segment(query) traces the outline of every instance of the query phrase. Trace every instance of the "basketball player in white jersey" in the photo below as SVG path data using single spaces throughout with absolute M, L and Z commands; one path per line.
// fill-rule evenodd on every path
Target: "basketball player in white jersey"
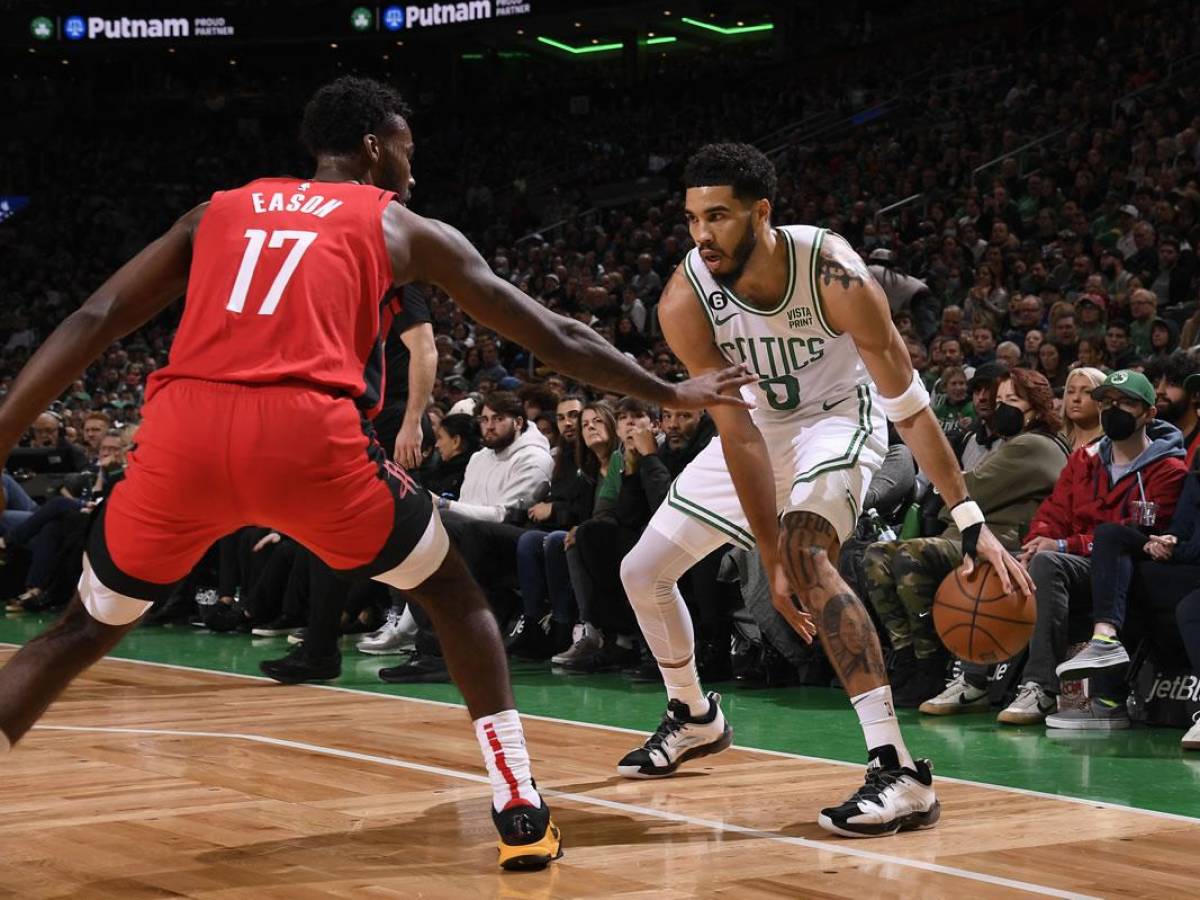
M 940 815 L 928 760 L 913 760 L 900 735 L 877 634 L 863 605 L 839 575 L 836 562 L 841 542 L 852 534 L 870 480 L 887 449 L 887 416 L 945 500 L 962 532 L 968 571 L 977 559 L 995 565 L 1006 588 L 1033 593 L 1030 577 L 985 527 L 979 507 L 968 498 L 957 462 L 929 406 L 929 398 L 890 317 L 887 299 L 856 252 L 838 235 L 813 226 L 771 227 L 771 210 L 776 178 L 771 161 L 749 144 L 719 144 L 702 147 L 685 168 L 686 216 L 695 245 L 664 289 L 659 312 L 663 335 L 693 376 L 742 363 L 762 379 L 743 389 L 757 404 L 753 411 L 730 407 L 711 409 L 720 435 L 685 468 L 621 569 L 622 580 L 665 681 L 669 702 L 660 727 L 643 745 L 619 761 L 619 773 L 632 777 L 665 777 L 686 760 L 726 750 L 733 738 L 715 693 L 704 694 L 697 675 L 692 624 L 675 582 L 691 566 L 724 543 L 757 547 L 771 582 L 774 607 L 807 642 L 817 634 L 861 721 L 869 757 L 865 784 L 841 805 L 822 810 L 818 823 L 831 832 L 852 837 L 877 836 L 934 825 Z

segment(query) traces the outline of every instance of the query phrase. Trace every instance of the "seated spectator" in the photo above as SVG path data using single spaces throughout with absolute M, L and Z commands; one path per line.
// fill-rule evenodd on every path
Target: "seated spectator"
M 1069 368 L 1068 364 L 1064 361 L 1058 348 L 1055 344 L 1045 340 L 1040 345 L 1037 351 L 1037 363 L 1036 370 L 1043 374 L 1054 390 L 1058 391 L 1064 387 Z
M 1076 329 L 1080 340 L 1091 339 L 1098 341 L 1102 340 L 1105 334 L 1107 326 L 1106 317 L 1107 299 L 1102 293 L 1084 293 L 1079 296 L 1075 304 L 1077 318 Z
M 952 444 L 963 471 L 971 471 L 997 447 L 1002 438 L 994 428 L 994 417 L 996 409 L 996 392 L 999 384 L 1008 374 L 1008 370 L 1002 363 L 992 362 L 980 366 L 967 384 L 975 419 L 965 430 L 952 436 Z
M 29 517 L 36 510 L 37 505 L 21 486 L 19 482 L 6 472 L 2 472 L 0 476 L 2 480 L 5 503 L 4 510 L 0 515 L 0 540 L 2 540 L 15 525 Z
M 602 513 L 614 505 L 619 491 L 621 458 L 615 418 L 606 404 L 597 402 L 586 405 L 581 413 L 582 437 L 577 429 L 572 432 L 572 446 L 562 445 L 556 464 L 556 482 L 562 469 L 570 465 L 581 477 L 591 501 L 586 503 L 554 499 L 554 486 L 551 496 L 528 510 L 530 519 L 549 531 L 531 530 L 521 535 L 517 544 L 517 571 L 524 611 L 509 644 L 510 653 L 524 658 L 545 659 L 564 651 L 571 645 L 578 614 L 566 560 L 566 541 L 574 538 L 574 528 L 597 512 Z M 578 398 L 566 397 L 560 402 L 560 408 L 578 405 Z
M 1109 371 L 1108 358 L 1103 339 L 1081 337 L 1077 346 L 1077 358 L 1070 368 L 1087 367 Z
M 1055 707 L 1060 687 L 1055 668 L 1065 659 L 1068 643 L 1067 622 L 1072 606 L 1090 613 L 1092 602 L 1090 584 L 1095 530 L 1101 523 L 1126 521 L 1133 515 L 1134 501 L 1156 503 L 1158 530 L 1165 528 L 1176 506 L 1185 472 L 1182 436 L 1176 427 L 1154 419 L 1155 390 L 1141 373 L 1118 369 L 1092 392 L 1100 408 L 1104 438 L 1073 452 L 1051 495 L 1039 507 L 1022 548 L 1021 561 L 1027 566 L 1036 588 L 1037 619 L 1018 696 L 997 718 L 1002 723 L 1018 725 L 1040 723 Z M 1090 711 L 1097 716 L 1110 714 L 1095 707 Z
M 1011 341 L 1004 341 L 996 347 L 996 359 L 1007 366 L 1011 370 L 1022 366 L 1022 349 L 1018 344 Z
M 438 497 L 458 500 L 470 459 L 480 447 L 480 438 L 478 425 L 474 417 L 464 414 L 446 415 L 434 429 L 437 455 L 428 471 L 422 473 L 422 486 Z
M 893 696 L 897 706 L 915 707 L 931 698 L 937 713 L 986 705 L 986 673 L 971 671 L 973 681 L 954 682 L 943 692 L 949 655 L 937 637 L 930 615 L 933 597 L 942 579 L 962 563 L 961 536 L 953 525 L 940 536 L 870 544 L 863 561 L 867 597 L 887 629 L 896 656 L 892 678 Z M 1039 373 L 1019 368 L 1005 375 L 996 387 L 996 429 L 1004 439 L 1003 444 L 963 475 L 969 495 L 979 503 L 995 536 L 1011 551 L 1019 549 L 1021 532 L 1043 499 L 1050 493 L 1069 455 L 1065 444 L 1056 436 L 1061 424 L 1049 385 Z M 943 509 L 940 518 L 949 523 L 949 512 Z
M 99 457 L 101 440 L 112 426 L 112 419 L 106 414 L 99 411 L 91 411 L 85 415 L 82 425 L 83 447 L 88 456 L 89 462 L 94 462 Z
M 68 441 L 63 429 L 63 420 L 57 412 L 47 411 L 36 418 L 29 432 L 29 437 L 25 445 L 31 448 L 44 450 L 53 449 L 61 451 L 63 457 L 62 466 L 55 471 L 64 471 L 81 472 L 87 467 L 87 453 L 80 447 Z
M 1168 356 L 1155 359 L 1149 362 L 1143 372 L 1156 389 L 1156 416 L 1176 426 L 1184 434 L 1184 445 L 1187 452 L 1186 465 L 1190 466 L 1200 442 L 1200 418 L 1197 414 L 1195 399 L 1188 387 L 1189 379 L 1194 388 L 1200 387 L 1200 359 L 1185 351 L 1176 351 Z
M 1124 702 L 1125 673 L 1131 658 L 1122 640 L 1128 618 L 1146 619 L 1148 610 L 1127 608 L 1136 565 L 1151 559 L 1160 564 L 1154 568 L 1154 595 L 1147 602 L 1163 601 L 1173 607 L 1195 588 L 1196 568 L 1200 564 L 1200 473 L 1194 466 L 1188 473 L 1170 527 L 1161 533 L 1149 533 L 1159 526 L 1156 514 L 1138 520 L 1135 509 L 1133 524 L 1105 523 L 1096 528 L 1092 555 L 1091 588 L 1094 625 L 1091 640 L 1082 651 L 1056 668 L 1061 680 L 1090 679 L 1091 710 L 1067 710 L 1047 717 L 1047 727 L 1105 729 L 1128 727 L 1129 721 Z
M 1144 288 L 1139 288 L 1130 294 L 1130 313 L 1132 320 L 1129 324 L 1129 339 L 1139 357 L 1149 356 L 1152 352 L 1151 333 L 1157 314 L 1157 298 L 1153 292 Z
M 993 326 L 988 323 L 981 323 L 974 326 L 972 330 L 972 352 L 967 359 L 968 364 L 974 367 L 978 367 L 986 363 L 996 361 L 996 340 Z
M 483 448 L 470 456 L 464 475 L 460 498 L 435 497 L 444 525 L 479 583 L 483 585 L 493 603 L 500 604 L 500 593 L 516 580 L 516 548 L 518 539 L 529 524 L 527 511 L 548 492 L 555 463 L 546 438 L 525 419 L 525 404 L 511 392 L 495 392 L 484 397 L 480 418 Z M 424 612 L 414 607 L 413 614 L 419 628 L 416 641 L 420 652 L 405 664 L 380 670 L 379 677 L 394 684 L 449 680 L 430 621 Z M 505 610 L 499 610 L 501 622 L 506 620 Z
M 1023 345 L 1024 355 L 1024 366 L 1038 370 L 1039 359 L 1038 352 L 1044 341 L 1044 333 L 1038 329 L 1031 329 L 1026 333 Z
M 1104 381 L 1107 375 L 1099 369 L 1088 367 L 1078 367 L 1072 370 L 1065 385 L 1062 406 L 1063 431 L 1062 436 L 1072 452 L 1097 440 L 1102 434 L 1099 408 L 1092 396 L 1092 391 Z
M 1153 358 L 1164 358 L 1175 350 L 1178 340 L 1178 327 L 1174 322 L 1157 316 L 1152 323 L 1150 339 L 1151 349 L 1149 356 Z
M 944 393 L 932 411 L 946 434 L 964 431 L 969 427 L 975 416 L 975 410 L 968 393 L 968 378 L 961 365 L 948 365 L 942 369 L 940 381 Z

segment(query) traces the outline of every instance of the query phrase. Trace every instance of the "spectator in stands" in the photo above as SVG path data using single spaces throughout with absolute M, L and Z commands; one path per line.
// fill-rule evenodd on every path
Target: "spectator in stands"
M 943 694 L 948 655 L 937 636 L 929 614 L 934 594 L 942 579 L 962 562 L 961 536 L 953 525 L 940 536 L 869 545 L 863 560 L 868 597 L 888 631 L 896 656 L 891 683 L 896 706 L 915 707 L 932 698 L 932 715 L 986 707 L 986 673 L 972 668 L 970 679 L 953 680 Z M 1042 500 L 1050 493 L 1069 455 L 1065 443 L 1056 435 L 1061 425 L 1049 384 L 1039 373 L 1019 368 L 1005 374 L 995 390 L 997 403 L 996 426 L 1005 443 L 964 474 L 968 493 L 980 504 L 994 533 L 1008 549 L 1018 550 L 1021 534 Z M 950 522 L 949 511 L 943 510 L 940 519 Z
M 972 352 L 967 359 L 968 364 L 973 367 L 977 367 L 996 360 L 996 343 L 994 327 L 989 323 L 976 324 L 972 329 Z
M 1156 394 L 1156 414 L 1159 419 L 1166 421 L 1180 429 L 1184 437 L 1184 446 L 1187 454 L 1185 462 L 1189 469 L 1200 442 L 1200 418 L 1197 414 L 1194 398 L 1188 389 L 1189 379 L 1192 387 L 1200 387 L 1200 359 L 1184 351 L 1176 351 L 1168 356 L 1156 358 L 1147 365 L 1143 373 L 1154 386 Z
M 1133 524 L 1105 523 L 1096 528 L 1092 554 L 1091 589 L 1094 625 L 1091 639 L 1083 650 L 1056 668 L 1060 680 L 1090 679 L 1090 710 L 1067 710 L 1047 717 L 1047 727 L 1102 730 L 1128 727 L 1129 721 L 1124 702 L 1125 690 L 1124 674 L 1131 659 L 1122 640 L 1127 622 L 1139 633 L 1148 633 L 1152 610 L 1129 608 L 1128 601 L 1136 564 L 1154 560 L 1151 595 L 1140 598 L 1148 608 L 1159 604 L 1174 608 L 1195 586 L 1195 568 L 1200 561 L 1200 469 L 1190 468 L 1169 528 L 1162 532 L 1156 515 L 1136 516 Z
M 72 472 L 79 472 L 87 467 L 87 455 L 83 449 L 67 440 L 63 430 L 63 419 L 57 412 L 47 411 L 36 418 L 30 430 L 29 447 L 44 450 L 58 450 L 63 454 L 65 466 Z
M 1133 291 L 1130 297 L 1130 308 L 1132 320 L 1129 324 L 1129 338 L 1138 355 L 1144 357 L 1152 354 L 1151 332 L 1157 313 L 1157 297 L 1151 290 L 1140 288 Z
M 1010 369 L 1021 367 L 1022 359 L 1022 352 L 1020 346 L 1011 341 L 1004 341 L 996 347 L 996 361 L 1004 364 Z
M 623 398 L 616 407 L 616 428 L 621 450 L 619 491 L 613 509 L 599 513 L 577 528 L 568 548 L 568 565 L 583 624 L 577 640 L 565 652 L 554 656 L 551 661 L 567 670 L 584 671 L 632 667 L 639 661 L 634 642 L 638 629 L 618 574 L 621 560 L 634 545 L 653 512 L 665 498 L 673 474 L 661 454 L 657 437 L 656 409 L 635 398 Z
M 517 570 L 524 611 L 510 638 L 509 652 L 524 658 L 545 659 L 567 650 L 574 640 L 573 630 L 579 618 L 566 558 L 567 536 L 573 541 L 576 527 L 597 512 L 603 513 L 615 504 L 619 490 L 621 458 L 615 418 L 606 404 L 598 402 L 585 405 L 581 413 L 585 422 L 582 437 L 575 419 L 569 458 L 561 452 L 557 460 L 551 497 L 529 509 L 529 518 L 548 530 L 528 530 L 517 542 Z M 554 499 L 555 484 L 561 481 L 560 471 L 569 464 L 574 467 L 586 491 L 587 497 Z M 560 408 L 579 405 L 579 398 L 571 396 L 560 401 Z
M 1067 621 L 1072 605 L 1091 610 L 1090 580 L 1095 527 L 1105 522 L 1122 522 L 1133 516 L 1134 501 L 1155 503 L 1160 531 L 1171 518 L 1186 471 L 1181 433 L 1175 427 L 1154 418 L 1155 392 L 1147 379 L 1140 373 L 1122 369 L 1110 375 L 1092 394 L 1100 408 L 1104 438 L 1073 452 L 1051 495 L 1041 504 L 1028 532 L 1021 557 L 1035 583 L 1037 598 L 1037 620 L 1020 689 L 1014 701 L 998 716 L 1001 723 L 1019 725 L 1041 723 L 1055 705 L 1060 683 L 1054 669 L 1065 659 L 1068 640 Z M 1124 715 L 1122 706 L 1090 710 L 1095 715 Z
M 516 544 L 528 521 L 526 511 L 547 493 L 555 464 L 546 438 L 525 419 L 524 403 L 512 392 L 496 392 L 485 396 L 480 414 L 483 449 L 471 455 L 467 464 L 459 500 L 435 496 L 445 527 L 479 582 L 489 589 L 489 597 L 496 603 L 499 591 L 516 579 Z M 414 608 L 414 616 L 421 629 L 416 641 L 425 649 L 406 664 L 380 670 L 380 679 L 397 683 L 448 680 L 448 676 L 427 616 Z
M 1105 334 L 1107 324 L 1106 320 L 1107 300 L 1103 294 L 1096 292 L 1087 292 L 1080 295 L 1075 302 L 1075 310 L 1077 315 L 1076 332 L 1079 339 L 1102 340 Z
M 1164 359 L 1175 350 L 1177 343 L 1178 326 L 1172 321 L 1161 317 L 1156 317 L 1151 326 L 1151 351 L 1149 358 Z
M 1089 367 L 1077 367 L 1070 372 L 1065 385 L 1062 406 L 1062 415 L 1064 426 L 1062 436 L 1072 452 L 1095 441 L 1102 435 L 1099 408 L 1091 393 L 1108 375 L 1101 370 Z
M 1067 364 L 1063 361 L 1060 351 L 1054 343 L 1046 341 L 1039 346 L 1037 352 L 1037 364 L 1036 369 L 1044 375 L 1056 391 L 1063 388 L 1069 369 Z
M 463 414 L 445 416 L 435 428 L 437 457 L 429 472 L 423 478 L 423 486 L 436 496 L 453 500 L 459 497 L 469 461 L 480 445 L 480 438 L 478 424 L 474 417 Z
M 1195 264 L 1195 254 L 1190 251 L 1181 255 L 1180 241 L 1175 236 L 1165 235 L 1158 240 L 1158 270 L 1153 280 L 1147 286 L 1156 296 L 1160 307 L 1181 304 L 1193 298 L 1191 287 Z
M 973 420 L 959 433 L 953 435 L 952 442 L 963 471 L 970 471 L 976 468 L 984 458 L 994 450 L 1003 438 L 995 428 L 994 418 L 996 410 L 996 392 L 1001 381 L 1008 377 L 1009 371 L 1001 362 L 989 362 L 979 367 L 967 384 L 973 411 Z
M 941 399 L 934 408 L 934 414 L 945 432 L 950 433 L 966 431 L 975 415 L 975 410 L 968 393 L 968 378 L 961 365 L 947 365 L 942 370 L 940 382 L 944 392 Z
M 82 427 L 83 447 L 88 456 L 89 462 L 95 462 L 99 456 L 101 441 L 112 426 L 111 418 L 105 413 L 98 411 L 90 411 L 84 418 Z

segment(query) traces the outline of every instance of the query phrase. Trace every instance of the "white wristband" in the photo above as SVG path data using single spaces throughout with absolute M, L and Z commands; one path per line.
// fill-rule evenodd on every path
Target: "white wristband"
M 929 406 L 930 402 L 930 397 L 918 373 L 914 370 L 912 380 L 908 388 L 900 395 L 890 399 L 879 394 L 879 403 L 887 418 L 894 423 L 909 418 Z
M 975 525 L 985 523 L 985 517 L 977 503 L 969 499 L 959 503 L 951 509 L 951 516 L 960 533 Z

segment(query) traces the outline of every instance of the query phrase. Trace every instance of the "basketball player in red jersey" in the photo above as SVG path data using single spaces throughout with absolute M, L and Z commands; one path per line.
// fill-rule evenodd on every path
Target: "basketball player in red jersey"
M 144 418 L 126 478 L 98 510 L 88 542 L 79 592 L 59 622 L 16 653 L 0 672 L 0 749 L 18 741 L 73 678 L 113 648 L 155 599 L 165 597 L 215 540 L 249 523 L 288 533 L 342 575 L 374 578 L 406 591 L 426 608 L 440 636 L 444 656 L 474 723 L 491 782 L 501 866 L 539 869 L 560 855 L 560 834 L 534 784 L 496 621 L 459 555 L 452 549 L 428 494 L 387 458 L 367 420 L 382 398 L 382 342 L 392 315 L 383 300 L 391 287 L 419 280 L 440 286 L 479 322 L 528 347 L 556 371 L 678 410 L 742 403 L 737 390 L 751 378 L 737 368 L 672 386 L 644 372 L 586 326 L 549 312 L 493 273 L 460 232 L 406 209 L 414 145 L 403 99 L 389 87 L 365 79 L 343 78 L 319 90 L 305 110 L 301 137 L 318 162 L 312 179 L 267 178 L 212 196 L 123 266 L 55 330 L 23 369 L 0 409 L 0 460 L 4 460 L 25 428 L 109 345 L 142 325 L 186 290 L 186 307 L 166 365 L 147 384 Z M 198 425 L 207 440 L 193 440 Z

